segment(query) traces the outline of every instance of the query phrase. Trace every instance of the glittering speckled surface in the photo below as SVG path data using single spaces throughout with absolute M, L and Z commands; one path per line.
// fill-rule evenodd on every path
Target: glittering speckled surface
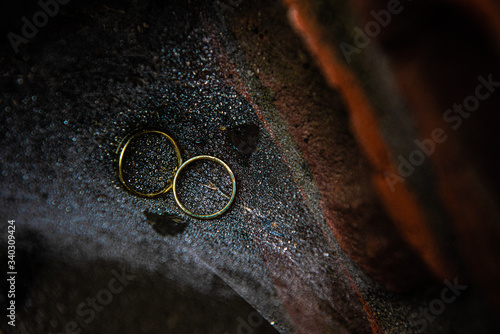
M 159 6 L 162 15 L 140 17 L 136 11 L 151 10 L 134 4 L 124 12 L 103 6 L 89 7 L 95 16 L 84 15 L 81 23 L 61 22 L 66 29 L 47 37 L 48 41 L 35 41 L 36 52 L 4 60 L 6 85 L 13 81 L 12 91 L 2 90 L 2 203 L 2 219 L 15 219 L 21 236 L 24 230 L 38 235 L 50 256 L 71 264 L 96 260 L 123 263 L 139 272 L 157 272 L 181 286 L 195 286 L 199 294 L 212 292 L 211 271 L 219 276 L 271 320 L 276 319 L 277 328 L 291 328 L 286 315 L 277 305 L 281 304 L 262 259 L 261 249 L 254 239 L 279 253 L 288 254 L 302 247 L 296 229 L 308 211 L 275 143 L 264 130 L 253 154 L 241 156 L 226 130 L 247 124 L 260 124 L 250 104 L 222 82 L 214 55 L 213 35 L 207 34 L 200 21 L 204 15 L 190 13 L 176 3 L 175 9 Z M 238 181 L 238 195 L 232 208 L 224 217 L 211 221 L 201 221 L 186 216 L 176 206 L 171 192 L 160 198 L 146 199 L 133 196 L 121 187 L 114 174 L 114 151 L 123 137 L 136 129 L 150 127 L 166 129 L 180 145 L 184 159 L 201 154 L 217 155 L 231 166 Z M 163 236 L 155 232 L 145 218 L 144 212 L 182 217 L 187 227 L 181 235 Z M 130 170 L 132 164 L 128 158 L 124 167 L 135 186 L 156 189 L 162 186 L 163 179 L 151 176 L 156 166 L 142 166 L 140 174 Z M 171 153 L 148 140 L 138 141 L 131 148 L 131 155 L 137 153 L 166 162 Z M 203 202 L 210 188 L 205 187 L 185 190 L 192 200 Z M 41 318 L 57 330 L 64 324 Z M 159 19 L 171 15 L 176 21 Z M 212 182 L 213 174 L 203 179 Z
M 236 280 L 243 280 L 262 289 L 262 295 L 251 302 L 255 304 L 278 303 L 255 247 L 249 247 L 253 233 L 263 234 L 257 214 L 285 221 L 279 215 L 285 205 L 260 196 L 250 204 L 251 190 L 261 192 L 267 183 L 253 181 L 263 179 L 264 163 L 274 163 L 277 153 L 268 139 L 264 137 L 252 168 L 240 166 L 236 161 L 236 151 L 221 128 L 255 122 L 255 116 L 248 104 L 218 79 L 211 38 L 200 25 L 200 17 L 184 10 L 181 4 L 170 7 L 159 6 L 155 17 L 147 6 L 124 5 L 127 12 L 96 4 L 66 14 L 61 25 L 67 29 L 47 37 L 48 41 L 34 41 L 37 52 L 4 60 L 6 86 L 13 81 L 12 91 L 2 90 L 2 176 L 2 219 L 15 219 L 21 237 L 26 230 L 42 239 L 47 257 L 67 263 L 68 269 L 60 274 L 71 278 L 71 268 L 95 260 L 125 264 L 143 276 L 156 272 L 179 288 L 195 287 L 196 294 L 235 297 L 227 287 L 217 288 L 219 280 L 213 274 L 223 276 L 245 293 L 246 287 Z M 184 159 L 200 154 L 212 154 L 224 158 L 233 168 L 239 183 L 238 198 L 232 210 L 224 217 L 215 221 L 199 221 L 186 216 L 176 206 L 171 192 L 160 198 L 146 199 L 133 196 L 120 185 L 114 173 L 114 151 L 124 136 L 138 128 L 159 127 L 169 132 L 180 145 Z M 155 137 L 133 142 L 123 167 L 131 184 L 141 190 L 156 190 L 163 186 L 165 179 L 154 172 L 170 163 L 171 151 Z M 188 227 L 180 236 L 160 235 L 147 221 L 144 213 L 181 216 Z M 54 313 L 36 318 L 38 325 L 27 320 L 24 326 L 30 333 L 40 326 L 56 331 L 64 329 L 65 320 L 54 321 Z M 194 200 L 204 202 L 206 187 L 186 192 Z M 97 266 L 95 275 L 109 276 L 109 270 Z M 30 305 L 43 307 L 32 290 Z M 273 311 L 267 317 L 284 317 Z M 162 19 L 173 15 L 176 22 Z M 244 207 L 251 206 L 255 212 L 249 213 Z M 80 18 L 77 23 L 71 22 L 72 16 Z M 238 324 L 234 315 L 234 331 Z M 24 319 L 29 318 L 30 307 Z M 248 310 L 241 315 L 246 319 Z

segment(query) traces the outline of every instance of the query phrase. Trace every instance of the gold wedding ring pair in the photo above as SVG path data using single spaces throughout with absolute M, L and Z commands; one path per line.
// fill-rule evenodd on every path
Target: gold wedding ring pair
M 133 194 L 138 196 L 150 198 L 156 197 L 164 194 L 173 189 L 174 198 L 177 204 L 184 212 L 193 217 L 200 219 L 212 219 L 220 216 L 229 209 L 233 202 L 236 194 L 236 181 L 233 172 L 225 162 L 215 157 L 207 155 L 202 155 L 191 158 L 183 163 L 180 150 L 177 144 L 169 135 L 162 131 L 153 129 L 151 130 L 142 130 L 125 137 L 118 147 L 116 152 L 117 156 L 117 160 L 116 173 L 119 180 L 126 189 Z M 133 189 L 125 179 L 123 173 L 123 162 L 126 151 L 132 141 L 140 137 L 149 134 L 155 134 L 160 135 L 166 138 L 174 149 L 176 157 L 176 166 L 172 171 L 172 175 L 164 188 L 157 192 L 145 193 Z M 204 215 L 194 213 L 187 209 L 179 200 L 177 192 L 177 183 L 181 173 L 184 168 L 193 162 L 198 160 L 211 160 L 223 166 L 230 176 L 232 185 L 232 192 L 229 200 L 222 209 L 212 214 Z

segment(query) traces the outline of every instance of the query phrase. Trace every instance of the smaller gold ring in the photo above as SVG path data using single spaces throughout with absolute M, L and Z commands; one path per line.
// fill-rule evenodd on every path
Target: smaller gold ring
M 213 156 L 201 155 L 192 158 L 186 161 L 180 166 L 175 175 L 173 182 L 173 192 L 175 200 L 177 204 L 184 212 L 193 217 L 200 219 L 212 219 L 220 216 L 229 209 L 235 198 L 236 192 L 236 181 L 234 175 L 232 171 L 226 163 L 219 159 Z M 215 213 L 206 215 L 195 214 L 182 205 L 178 198 L 177 193 L 177 181 L 179 177 L 181 171 L 189 164 L 194 161 L 204 159 L 214 161 L 222 165 L 228 172 L 230 176 L 232 184 L 232 193 L 229 200 L 225 206 L 219 211 Z
M 177 161 L 176 166 L 172 172 L 173 176 L 182 163 L 182 159 L 180 150 L 176 142 L 168 135 L 164 132 L 159 130 L 143 130 L 134 133 L 124 138 L 118 147 L 116 152 L 118 157 L 117 160 L 117 168 L 116 173 L 118 178 L 123 185 L 127 190 L 133 194 L 138 196 L 151 198 L 162 195 L 168 192 L 172 187 L 172 177 L 170 177 L 166 187 L 157 192 L 147 193 L 142 193 L 133 189 L 128 185 L 123 176 L 123 172 L 122 168 L 123 160 L 126 150 L 130 143 L 139 136 L 151 133 L 159 134 L 167 138 L 171 144 L 174 149 L 176 156 Z

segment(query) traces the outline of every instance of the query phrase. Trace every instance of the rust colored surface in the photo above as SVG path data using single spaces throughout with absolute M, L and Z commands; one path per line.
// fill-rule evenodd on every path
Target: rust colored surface
M 383 285 L 392 290 L 405 290 L 427 279 L 428 273 L 423 263 L 408 245 L 404 243 L 393 223 L 382 207 L 371 181 L 370 165 L 363 157 L 360 149 L 348 129 L 349 125 L 348 113 L 339 93 L 328 88 L 314 62 L 304 49 L 299 38 L 280 28 L 286 25 L 286 18 L 280 5 L 275 7 L 274 13 L 267 14 L 281 21 L 269 22 L 259 21 L 257 13 L 253 13 L 251 9 L 244 11 L 247 15 L 233 26 L 238 27 L 251 27 L 247 29 L 234 28 L 236 34 L 249 58 L 261 82 L 272 91 L 275 106 L 287 125 L 287 130 L 292 136 L 295 143 L 303 153 L 322 196 L 321 204 L 328 223 L 344 251 L 360 265 L 368 273 Z M 287 57 L 288 70 L 276 72 L 277 65 Z M 225 78 L 237 86 L 242 86 L 239 79 L 235 74 Z M 412 215 L 402 211 L 403 215 L 419 217 L 419 211 Z M 227 62 L 223 61 L 222 68 L 228 68 Z M 370 122 L 362 121 L 367 127 Z M 374 158 L 379 159 L 375 153 Z
M 349 108 L 353 132 L 373 167 L 373 180 L 381 200 L 405 240 L 414 247 L 437 277 L 469 277 L 484 290 L 496 312 L 500 313 L 500 292 L 496 283 L 500 278 L 500 230 L 499 193 L 500 189 L 499 164 L 493 157 L 500 144 L 496 131 L 499 118 L 500 93 L 494 92 L 458 124 L 457 119 L 454 128 L 445 113 L 456 103 L 461 104 L 469 96 L 474 96 L 480 77 L 487 78 L 492 75 L 495 82 L 500 78 L 499 43 L 500 10 L 497 3 L 490 1 L 426 1 L 417 3 L 401 2 L 404 8 L 400 14 L 392 16 L 390 24 L 373 37 L 374 49 L 362 50 L 358 56 L 360 62 L 374 56 L 369 52 L 375 50 L 388 60 L 388 65 L 397 87 L 392 93 L 400 96 L 408 111 L 400 110 L 400 116 L 412 122 L 416 130 L 416 138 L 410 132 L 404 137 L 383 137 L 382 133 L 388 130 L 379 120 L 388 113 L 382 106 L 374 104 L 371 96 L 377 95 L 377 91 L 368 91 L 360 78 L 359 62 L 348 65 L 339 53 L 337 46 L 342 40 L 327 27 L 319 23 L 320 19 L 312 4 L 302 1 L 287 0 L 291 21 L 317 59 L 322 71 L 332 87 L 340 90 Z M 444 143 L 435 143 L 435 151 L 425 158 L 424 167 L 431 172 L 424 176 L 410 175 L 411 182 L 397 182 L 394 190 L 387 186 L 386 173 L 397 175 L 397 140 L 409 141 L 430 139 L 435 129 L 442 129 L 445 137 Z M 354 20 L 362 28 L 369 22 L 374 20 L 373 13 L 387 8 L 387 1 L 376 2 L 357 0 L 350 3 L 352 9 L 357 15 Z M 415 186 L 426 183 L 426 187 Z
M 300 271 L 289 271 L 295 265 L 285 256 L 276 252 L 258 239 L 254 241 L 263 249 L 262 254 L 263 260 L 268 266 L 276 286 L 287 312 L 292 319 L 298 333 L 330 333 L 334 328 L 344 333 L 382 333 L 369 305 L 363 299 L 357 287 L 352 281 L 339 259 L 334 259 L 332 264 L 326 270 L 331 272 L 321 283 L 321 288 L 316 289 L 307 284 L 308 280 Z M 280 142 L 263 113 L 261 108 L 254 100 L 247 86 L 228 56 L 226 50 L 214 34 L 214 41 L 218 51 L 217 55 L 222 74 L 227 84 L 231 86 L 252 105 L 259 119 L 279 147 Z M 334 267 L 342 268 L 341 273 L 346 276 L 335 279 Z M 295 101 L 287 95 L 287 101 L 293 105 L 298 106 L 305 101 Z M 353 301 L 344 299 L 344 292 L 359 298 Z M 276 97 L 277 107 L 283 107 L 284 97 Z M 307 132 L 314 140 L 319 134 Z M 353 317 L 357 320 L 346 322 L 345 319 Z M 258 79 L 266 78 L 264 70 Z M 267 78 L 263 83 L 268 83 L 271 78 Z M 309 137 L 306 141 L 300 140 L 301 143 L 308 143 Z M 207 30 L 212 31 L 213 27 L 208 26 Z M 318 301 L 318 294 L 324 296 Z M 286 155 L 282 156 L 286 163 Z M 308 162 L 315 164 L 310 158 Z M 246 22 L 246 26 L 253 24 Z M 294 107 L 292 111 L 298 111 Z M 288 110 L 288 114 L 294 114 Z M 327 170 L 324 175 L 328 176 Z M 395 285 L 400 283 L 395 281 Z
M 304 3 L 298 2 L 289 2 L 291 22 L 302 36 L 317 59 L 327 79 L 332 87 L 339 89 L 351 114 L 351 126 L 356 137 L 374 169 L 373 174 L 374 183 L 387 211 L 405 238 L 420 254 L 429 267 L 436 275 L 446 277 L 452 275 L 452 270 L 440 255 L 440 247 L 429 227 L 425 216 L 411 191 L 402 183 L 398 184 L 398 191 L 392 191 L 385 179 L 386 173 L 397 174 L 396 167 L 391 161 L 391 154 L 379 131 L 377 117 L 353 73 L 343 64 L 337 60 L 339 56 L 331 46 L 320 41 L 325 37 L 322 27 L 317 25 L 309 7 Z M 344 249 L 348 249 L 350 245 L 342 244 Z

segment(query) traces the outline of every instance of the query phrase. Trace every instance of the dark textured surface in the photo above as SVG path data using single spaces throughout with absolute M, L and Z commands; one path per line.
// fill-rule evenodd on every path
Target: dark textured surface
M 18 252 L 18 270 L 17 291 L 28 292 L 25 300 L 20 294 L 15 298 L 19 309 L 22 305 L 22 312 L 18 310 L 15 331 L 3 323 L 0 332 L 5 333 L 66 333 L 65 328 L 80 329 L 82 333 L 237 333 L 242 320 L 247 323 L 249 316 L 260 324 L 256 329 L 259 333 L 276 333 L 243 299 L 231 292 L 222 281 L 210 275 L 199 279 L 207 285 L 209 291 L 218 291 L 217 295 L 208 295 L 190 287 L 165 278 L 164 273 L 141 270 L 133 270 L 122 263 L 99 260 L 62 262 L 55 258 L 46 254 L 41 259 L 36 253 L 45 251 L 47 245 L 39 244 L 38 248 L 30 249 L 29 257 L 23 256 Z M 116 274 L 126 276 L 126 286 L 116 280 L 112 285 L 119 291 L 111 294 L 109 301 L 103 290 L 109 291 L 110 281 L 116 278 Z M 19 234 L 20 239 L 33 242 L 27 235 Z M 33 257 L 37 258 L 38 262 L 34 261 Z
M 246 237 L 240 230 L 245 222 L 236 223 L 233 229 L 228 229 L 231 220 L 199 224 L 179 212 L 170 193 L 161 199 L 146 200 L 131 196 L 117 181 L 113 170 L 114 151 L 123 137 L 137 128 L 154 126 L 169 130 L 182 147 L 184 158 L 201 153 L 229 155 L 221 125 L 241 124 L 249 120 L 242 115 L 251 111 L 247 104 L 217 79 L 209 37 L 200 24 L 200 12 L 188 12 L 180 2 L 173 5 L 125 3 L 101 5 L 96 2 L 90 5 L 78 3 L 68 8 L 16 57 L 4 46 L 5 56 L 2 60 L 2 214 L 2 220 L 16 219 L 19 239 L 28 232 L 44 239 L 45 266 L 33 273 L 26 287 L 26 303 L 19 296 L 17 332 L 62 331 L 65 323 L 75 318 L 74 308 L 83 297 L 95 295 L 102 285 L 91 279 L 96 276 L 105 286 L 113 269 L 125 263 L 138 276 L 136 291 L 145 302 L 130 299 L 122 305 L 128 312 L 110 307 L 106 320 L 97 320 L 84 330 L 88 332 L 174 332 L 179 333 L 237 331 L 239 317 L 246 319 L 253 310 L 213 274 L 215 265 L 226 266 L 214 252 L 225 255 L 226 251 L 217 249 L 217 244 L 233 242 L 227 236 L 235 234 L 235 241 Z M 182 235 L 165 237 L 155 232 L 143 215 L 144 211 L 160 215 L 179 214 L 190 228 Z M 251 251 L 241 256 L 230 257 L 229 261 L 252 261 Z M 254 280 L 265 279 L 262 268 L 246 267 L 257 273 Z M 235 242 L 227 253 L 238 253 L 243 243 Z M 263 324 L 258 329 L 271 333 L 269 325 Z M 183 302 L 185 290 L 189 301 Z M 223 299 L 223 304 L 209 301 Z M 19 257 L 20 264 L 29 260 Z M 245 268 L 239 276 L 247 276 Z M 67 295 L 73 289 L 76 295 Z

